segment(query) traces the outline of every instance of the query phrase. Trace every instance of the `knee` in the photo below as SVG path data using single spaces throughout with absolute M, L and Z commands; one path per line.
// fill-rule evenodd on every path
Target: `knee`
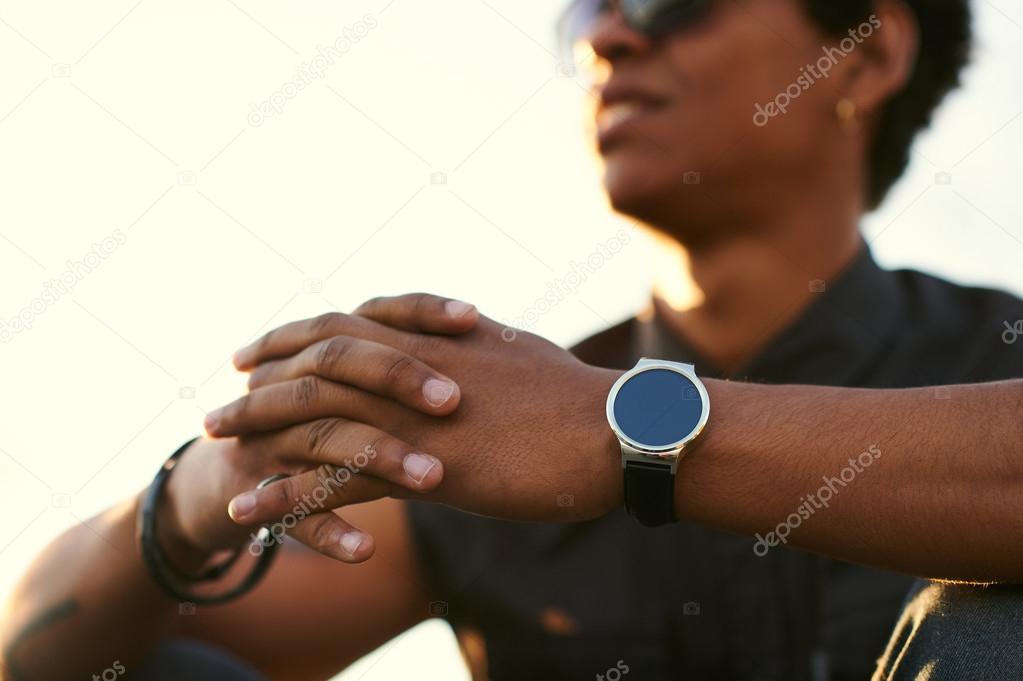
M 256 671 L 225 651 L 194 641 L 179 640 L 166 642 L 153 651 L 136 670 L 130 670 L 124 681 L 266 681 Z
M 979 678 L 1023 678 L 1023 587 L 1012 585 L 979 586 L 920 582 L 911 592 L 885 653 L 874 676 L 874 681 L 946 681 Z

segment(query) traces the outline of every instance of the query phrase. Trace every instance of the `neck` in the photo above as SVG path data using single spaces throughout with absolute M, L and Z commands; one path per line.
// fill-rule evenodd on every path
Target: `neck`
M 672 272 L 657 282 L 654 294 L 654 306 L 669 327 L 705 358 L 726 372 L 735 370 L 756 355 L 780 332 L 798 317 L 820 292 L 821 281 L 825 289 L 853 260 L 861 247 L 857 224 L 858 212 L 851 210 L 841 224 L 835 224 L 835 211 L 832 205 L 829 217 L 787 221 L 783 229 L 764 228 L 687 248 L 675 240 L 664 249 Z

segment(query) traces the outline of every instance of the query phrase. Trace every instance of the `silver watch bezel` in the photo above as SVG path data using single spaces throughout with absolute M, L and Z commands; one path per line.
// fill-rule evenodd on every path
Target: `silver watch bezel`
M 648 460 L 658 460 L 674 464 L 681 456 L 683 449 L 700 435 L 709 419 L 710 403 L 709 396 L 705 386 L 696 373 L 693 365 L 670 361 L 642 358 L 634 367 L 619 377 L 609 392 L 606 404 L 606 414 L 609 425 L 621 444 L 624 464 L 625 460 L 633 457 Z M 700 418 L 692 431 L 678 441 L 661 446 L 651 446 L 635 441 L 622 431 L 614 417 L 614 403 L 622 387 L 633 377 L 643 372 L 656 369 L 670 370 L 683 375 L 694 384 L 701 399 L 702 408 Z

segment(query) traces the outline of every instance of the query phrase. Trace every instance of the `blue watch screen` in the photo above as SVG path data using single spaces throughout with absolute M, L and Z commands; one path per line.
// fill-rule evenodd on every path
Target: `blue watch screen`
M 621 431 L 635 442 L 651 447 L 662 447 L 678 442 L 690 434 L 696 427 L 701 417 L 703 404 L 699 391 L 691 380 L 678 372 L 666 369 L 650 369 L 636 374 L 623 385 L 616 396 L 613 407 L 614 417 Z

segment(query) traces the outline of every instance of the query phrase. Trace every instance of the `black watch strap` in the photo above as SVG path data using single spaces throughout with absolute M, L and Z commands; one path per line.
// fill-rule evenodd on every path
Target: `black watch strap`
M 675 475 L 671 472 L 671 465 L 654 461 L 646 462 L 627 460 L 624 466 L 624 496 L 626 510 L 643 525 L 652 527 L 661 525 L 675 521 L 674 498 Z

